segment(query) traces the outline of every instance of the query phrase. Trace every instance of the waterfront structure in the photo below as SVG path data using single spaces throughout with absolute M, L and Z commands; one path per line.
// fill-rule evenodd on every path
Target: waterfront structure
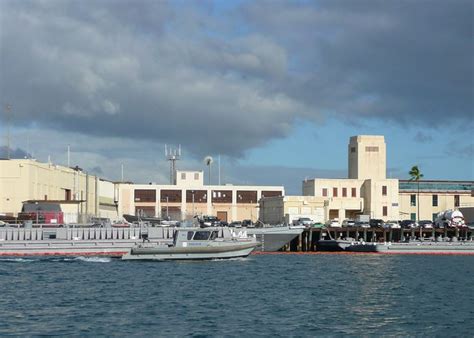
M 389 220 L 399 218 L 398 179 L 386 178 L 386 144 L 383 136 L 365 135 L 351 136 L 348 148 L 348 178 L 342 179 L 332 179 L 316 178 L 304 180 L 302 189 L 303 196 L 288 196 L 280 198 L 263 199 L 260 203 L 263 222 L 278 223 L 283 221 L 289 223 L 295 218 L 308 217 L 317 222 L 325 222 L 331 219 L 354 219 L 360 215 L 367 215 L 371 218 Z
M 118 220 L 114 183 L 101 179 L 94 175 L 90 175 L 79 167 L 71 168 L 50 163 L 42 163 L 32 159 L 1 159 L 0 164 L 0 214 L 16 217 L 22 210 L 23 202 L 36 203 L 55 203 L 60 205 L 64 215 L 65 223 L 86 222 L 95 217 L 109 218 L 113 220 Z
M 400 215 L 400 219 L 423 220 L 435 220 L 438 213 L 449 209 L 458 209 L 462 210 L 474 207 L 474 181 L 452 181 L 430 180 L 420 180 L 418 188 L 418 182 L 406 180 L 400 180 L 399 185 Z M 420 216 L 417 215 L 418 209 L 417 203 L 419 203 Z M 419 188 L 419 201 L 417 196 Z
M 204 185 L 204 173 L 200 171 L 187 171 L 177 170 L 174 176 L 174 184 L 163 185 L 159 184 L 144 184 L 122 183 L 117 184 L 119 195 L 118 209 L 120 214 L 132 214 L 153 217 L 160 217 L 164 219 L 182 220 L 196 216 L 209 215 L 215 216 L 222 221 L 232 222 L 248 219 L 254 221 L 259 220 L 259 200 L 265 197 L 284 196 L 284 186 L 252 186 L 227 184 L 223 185 Z

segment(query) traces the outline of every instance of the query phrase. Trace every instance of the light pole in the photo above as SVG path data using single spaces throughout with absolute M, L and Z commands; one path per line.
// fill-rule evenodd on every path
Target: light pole
M 168 206 L 169 198 L 170 197 L 166 196 L 166 217 L 168 221 L 169 219 L 169 211 Z
M 195 192 L 196 191 L 192 190 L 192 197 L 193 213 L 193 218 L 195 215 Z

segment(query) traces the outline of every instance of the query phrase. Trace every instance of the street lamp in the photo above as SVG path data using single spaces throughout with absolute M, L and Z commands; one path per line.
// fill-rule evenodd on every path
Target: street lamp
M 192 190 L 192 198 L 193 214 L 193 218 L 195 215 L 195 192 L 196 191 Z

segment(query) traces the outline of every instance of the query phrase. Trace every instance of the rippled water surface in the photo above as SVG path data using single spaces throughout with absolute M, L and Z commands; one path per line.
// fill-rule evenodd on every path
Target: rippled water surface
M 241 336 L 392 335 L 453 336 L 470 337 L 474 336 L 474 256 L 298 255 L 255 255 L 245 259 L 232 260 L 188 262 L 127 262 L 106 258 L 54 258 L 40 259 L 0 258 L 0 335 L 94 335 L 215 336 Z

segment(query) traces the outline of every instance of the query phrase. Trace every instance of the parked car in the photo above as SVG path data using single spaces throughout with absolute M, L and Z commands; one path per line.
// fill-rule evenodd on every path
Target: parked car
M 369 223 L 370 227 L 375 228 L 382 228 L 384 224 L 383 220 L 379 219 L 370 219 Z
M 409 229 L 416 228 L 418 225 L 415 221 L 411 220 L 404 220 L 400 222 L 400 224 L 401 228 L 405 229 Z
M 422 228 L 427 229 L 432 229 L 434 226 L 433 222 L 429 220 L 422 220 L 418 222 L 420 223 L 419 224 Z
M 329 227 L 341 227 L 341 224 L 340 224 L 338 219 L 331 219 L 333 220 L 329 220 L 326 222 L 326 226 Z
M 388 221 L 384 223 L 384 228 L 389 229 L 400 229 L 401 227 L 399 223 L 399 221 Z
M 312 225 L 313 221 L 309 218 L 305 217 L 301 217 L 296 220 L 293 220 L 293 224 L 294 226 L 299 225 L 308 226 L 308 227 Z
M 235 222 L 231 222 L 229 225 L 229 227 L 233 227 L 238 228 L 242 227 L 242 222 L 240 221 L 233 221 Z
M 369 223 L 361 221 L 359 221 L 355 223 L 355 226 L 361 228 L 370 228 L 370 227 Z
M 324 224 L 320 222 L 315 222 L 317 223 L 313 223 L 312 226 L 312 227 L 317 228 L 321 228 L 325 226 Z
M 353 220 L 351 219 L 346 219 L 342 222 L 342 226 L 345 227 L 354 227 L 356 224 L 357 223 Z
M 242 227 L 255 227 L 254 223 L 251 220 L 247 219 L 245 220 L 243 220 L 242 223 Z

